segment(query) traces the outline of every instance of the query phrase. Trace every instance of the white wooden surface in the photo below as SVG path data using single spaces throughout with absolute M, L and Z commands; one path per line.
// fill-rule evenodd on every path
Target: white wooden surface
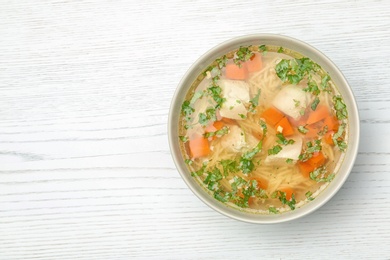
M 3 1 L 0 6 L 0 259 L 127 259 L 131 258 L 184 259 L 199 258 L 242 259 L 390 259 L 390 20 L 390 1 L 380 1 L 192 1 L 58 1 Z M 171 98 L 180 79 L 192 62 L 211 47 L 232 37 L 252 33 L 277 33 L 299 38 L 321 50 L 337 64 L 351 84 L 361 112 L 361 144 L 356 164 L 347 182 L 335 197 L 317 212 L 294 222 L 268 226 L 248 224 L 232 220 L 211 210 L 189 191 L 177 172 L 170 155 L 167 139 L 167 116 Z

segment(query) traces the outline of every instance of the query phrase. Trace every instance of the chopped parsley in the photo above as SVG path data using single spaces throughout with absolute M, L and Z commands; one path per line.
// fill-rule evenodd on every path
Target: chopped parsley
M 219 137 L 224 135 L 228 133 L 229 129 L 227 126 L 224 126 L 224 127 L 219 130 L 218 130 L 214 132 L 206 132 L 203 136 L 207 138 L 215 136 L 219 136 Z
M 223 177 L 220 171 L 216 166 L 212 171 L 208 171 L 207 174 L 207 176 L 203 182 L 204 184 L 208 185 L 208 189 L 211 190 L 215 190 L 218 185 L 218 183 Z
M 195 92 L 190 102 L 191 105 L 195 103 L 198 99 L 203 97 L 204 93 L 203 91 L 198 91 L 196 92 Z
M 243 119 L 245 119 L 247 117 L 243 114 L 237 114 Z
M 313 196 L 312 198 L 311 195 L 312 197 L 312 192 L 310 191 L 309 191 L 305 193 L 306 198 L 310 201 L 314 200 Z
M 299 107 L 300 105 L 300 101 L 295 99 L 293 99 L 294 103 L 295 103 L 295 107 Z
M 321 89 L 324 91 L 330 92 L 329 87 L 328 89 L 329 85 L 329 82 L 331 78 L 330 77 L 327 73 L 323 78 L 322 76 L 321 83 Z
M 273 192 L 271 196 L 273 198 L 278 198 L 282 203 L 283 204 L 289 206 L 291 210 L 295 210 L 296 200 L 295 201 L 295 196 L 293 193 L 290 200 L 287 200 L 286 195 L 286 193 L 282 191 L 278 190 L 274 192 Z
M 262 120 L 260 120 L 259 123 L 263 130 L 263 139 L 264 139 L 266 135 L 268 130 L 267 131 L 267 126 L 265 122 Z
M 304 126 L 299 126 L 298 129 L 298 131 L 302 133 L 302 134 L 306 134 L 309 130 Z
M 269 213 L 278 214 L 279 213 L 279 209 L 278 211 L 275 207 L 270 207 L 268 208 L 269 212 Z
M 334 179 L 335 175 L 336 174 L 328 174 L 328 172 L 325 167 L 320 167 L 314 170 L 315 171 L 310 172 L 310 178 L 315 181 L 318 182 L 329 182 Z
M 221 97 L 222 90 L 219 86 L 213 85 L 207 89 L 208 94 L 212 97 L 215 102 L 217 103 L 216 108 L 220 108 L 225 101 L 226 99 Z
M 307 88 L 304 88 L 303 91 L 312 93 L 313 95 L 318 96 L 320 92 L 320 91 L 317 84 L 316 83 L 316 82 L 310 80 L 308 83 L 308 84 Z
M 313 153 L 318 152 L 322 150 L 321 141 L 322 140 L 317 140 L 313 142 L 307 142 L 307 148 L 303 153 L 299 155 L 299 161 L 300 159 L 303 163 L 304 162 L 310 159 L 313 155 Z
M 227 56 L 225 55 L 221 57 L 222 58 L 216 59 L 216 61 L 217 63 L 219 68 L 221 69 L 226 66 L 227 60 Z
M 268 155 L 275 155 L 279 153 L 282 149 L 283 148 L 279 145 L 275 145 L 273 148 L 269 149 L 268 150 Z
M 233 173 L 237 172 L 238 168 L 237 167 L 237 162 L 233 160 L 221 160 L 220 163 L 221 164 L 223 168 L 223 172 L 226 177 L 227 175 L 228 177 L 229 173 Z
M 343 101 L 342 97 L 339 95 L 333 97 L 334 107 L 336 111 L 336 115 L 339 120 L 345 119 L 349 116 L 348 115 L 345 103 Z
M 191 107 L 190 103 L 191 102 L 186 100 L 186 101 L 183 102 L 181 110 L 182 114 L 186 117 L 187 121 L 188 121 L 189 116 L 195 111 L 195 109 Z
M 320 101 L 318 97 L 315 97 L 315 98 L 312 104 L 311 103 L 311 108 L 314 112 L 315 111 Z
M 257 107 L 259 103 L 259 99 L 261 91 L 259 88 L 258 91 L 255 97 L 250 100 L 250 103 L 249 112 L 253 113 L 257 113 L 256 112 L 255 108 Z
M 197 171 L 191 173 L 191 176 L 199 176 L 203 175 L 207 166 L 207 163 L 203 163 L 202 167 Z
M 347 144 L 345 142 L 342 138 L 342 136 L 345 130 L 346 124 L 344 123 L 342 124 L 341 124 L 339 128 L 337 133 L 335 133 L 332 137 L 332 139 L 334 143 L 339 149 L 341 151 L 345 151 L 346 147 L 347 149 Z
M 289 164 L 293 163 L 293 159 L 289 158 L 287 158 L 286 161 L 286 163 L 290 163 Z
M 217 189 L 219 190 L 214 191 L 214 198 L 222 202 L 227 202 L 231 198 L 231 194 L 230 193 L 225 191 L 221 189 Z
M 303 79 L 312 72 L 320 70 L 320 66 L 308 58 L 302 58 L 300 59 L 293 59 L 289 60 L 283 59 L 277 64 L 275 69 L 278 77 L 284 82 L 288 81 L 290 83 L 295 85 L 299 83 Z
M 188 137 L 184 136 L 179 136 L 179 138 L 181 141 L 185 143 L 189 140 Z
M 207 125 L 209 121 L 216 121 L 217 119 L 216 114 L 216 110 L 213 108 L 208 108 L 205 113 L 199 113 L 199 122 L 202 126 L 206 126 Z
M 240 67 L 241 67 L 241 62 L 243 62 L 247 61 L 253 56 L 253 52 L 249 49 L 250 46 L 247 47 L 241 46 L 236 53 L 236 57 L 233 59 L 234 63 Z
M 252 160 L 257 153 L 261 151 L 262 147 L 262 141 L 260 141 L 254 149 L 243 154 L 240 159 L 239 168 L 244 174 L 247 174 L 253 171 L 254 167 L 254 164 Z
M 283 53 L 284 51 L 283 47 L 281 47 L 276 51 L 279 53 Z
M 234 176 L 233 180 L 235 181 L 231 184 L 232 189 L 232 193 L 235 194 L 237 193 L 238 189 L 242 187 L 242 186 L 247 184 L 247 181 L 240 177 Z
M 193 163 L 193 161 L 189 159 L 185 159 L 185 163 L 188 165 L 192 165 Z
M 259 47 L 259 51 L 266 52 L 267 52 L 267 50 L 266 45 L 260 45 Z
M 282 145 L 286 145 L 293 144 L 296 142 L 292 139 L 287 140 L 283 135 L 282 133 L 277 133 L 276 135 L 278 139 L 276 142 Z
M 317 133 L 320 137 L 321 136 L 325 135 L 328 131 L 328 127 L 329 126 L 325 125 L 322 130 Z

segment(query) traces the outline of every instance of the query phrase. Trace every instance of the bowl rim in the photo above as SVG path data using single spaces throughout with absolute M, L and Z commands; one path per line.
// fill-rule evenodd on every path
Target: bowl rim
M 330 59 L 317 49 L 310 45 L 302 41 L 292 37 L 278 34 L 262 33 L 264 34 L 251 34 L 232 38 L 214 46 L 198 58 L 189 68 L 183 76 L 176 88 L 170 104 L 168 119 L 168 139 L 171 155 L 175 165 L 181 177 L 190 189 L 201 201 L 214 210 L 219 213 L 230 218 L 249 223 L 262 224 L 272 224 L 290 221 L 300 218 L 314 212 L 328 202 L 341 188 L 350 174 L 355 163 L 358 152 L 360 136 L 360 117 L 355 95 L 345 77 L 340 70 Z M 176 111 L 174 111 L 176 104 L 181 93 L 184 88 L 186 94 L 191 86 L 183 84 L 190 78 L 194 76 L 193 73 L 203 63 L 212 56 L 229 46 L 247 42 L 265 40 L 280 41 L 283 47 L 286 42 L 290 42 L 314 54 L 316 59 L 328 65 L 334 72 L 341 83 L 336 86 L 340 92 L 341 84 L 344 92 L 343 97 L 344 101 L 347 93 L 351 106 L 347 107 L 349 115 L 348 119 L 349 129 L 351 126 L 350 115 L 354 115 L 354 128 L 355 134 L 352 141 L 350 135 L 347 143 L 354 142 L 353 148 L 348 147 L 347 151 L 345 155 L 349 154 L 350 159 L 347 165 L 343 162 L 341 166 L 346 166 L 345 173 L 335 183 L 336 179 L 331 182 L 333 189 L 327 196 L 322 198 L 314 207 L 305 207 L 313 202 L 309 202 L 295 211 L 274 215 L 280 217 L 271 217 L 264 219 L 258 219 L 248 218 L 253 215 L 249 213 L 240 215 L 232 214 L 223 208 L 224 204 L 218 201 L 219 205 L 210 202 L 208 197 L 212 197 L 204 191 L 200 192 L 198 187 L 193 187 L 193 182 L 190 181 L 191 176 L 185 172 L 188 168 L 184 164 L 181 153 L 175 152 L 178 137 L 171 128 L 175 128 L 173 124 L 179 124 L 174 120 Z M 336 176 L 340 175 L 341 168 Z M 331 187 L 326 187 L 325 190 L 329 189 Z M 322 195 L 323 191 L 318 195 Z

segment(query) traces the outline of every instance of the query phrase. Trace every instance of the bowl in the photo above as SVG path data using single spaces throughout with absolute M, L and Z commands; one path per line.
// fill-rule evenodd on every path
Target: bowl
M 220 213 L 231 218 L 242 221 L 252 223 L 267 224 L 284 222 L 293 220 L 304 216 L 315 211 L 331 199 L 343 185 L 351 171 L 357 155 L 358 150 L 360 130 L 358 108 L 352 90 L 344 76 L 332 61 L 319 51 L 313 47 L 299 40 L 285 36 L 273 34 L 254 34 L 231 39 L 224 42 L 211 49 L 199 58 L 189 69 L 185 74 L 179 84 L 174 94 L 171 104 L 168 121 L 168 135 L 170 148 L 173 159 L 179 173 L 187 185 L 198 198 L 211 208 Z M 347 107 L 349 127 L 348 136 L 348 147 L 345 153 L 344 159 L 334 179 L 314 200 L 295 210 L 280 214 L 268 215 L 254 214 L 245 212 L 229 207 L 218 201 L 208 194 L 191 175 L 187 167 L 182 158 L 179 143 L 178 133 L 181 105 L 191 85 L 200 73 L 217 58 L 244 45 L 259 45 L 261 44 L 279 46 L 296 51 L 318 63 L 324 70 L 328 72 L 343 98 Z

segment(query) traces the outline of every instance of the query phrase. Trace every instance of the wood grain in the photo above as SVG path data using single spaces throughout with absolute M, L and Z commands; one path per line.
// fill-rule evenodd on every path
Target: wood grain
M 2 1 L 0 12 L 0 259 L 127 259 L 131 258 L 182 259 L 206 258 L 227 259 L 330 259 L 390 259 L 390 254 L 390 137 L 390 85 L 389 81 L 390 35 L 390 1 L 298 1 L 197 1 L 31 1 L 18 1 Z M 167 116 L 171 98 L 182 75 L 197 58 L 211 47 L 232 37 L 251 33 L 278 33 L 301 39 L 322 51 L 341 69 L 352 87 L 358 102 L 361 118 L 361 141 L 358 158 L 348 181 L 332 200 L 315 213 L 290 223 L 266 226 L 246 224 L 229 219 L 211 210 L 192 194 L 181 179 L 172 162 L 167 141 Z

